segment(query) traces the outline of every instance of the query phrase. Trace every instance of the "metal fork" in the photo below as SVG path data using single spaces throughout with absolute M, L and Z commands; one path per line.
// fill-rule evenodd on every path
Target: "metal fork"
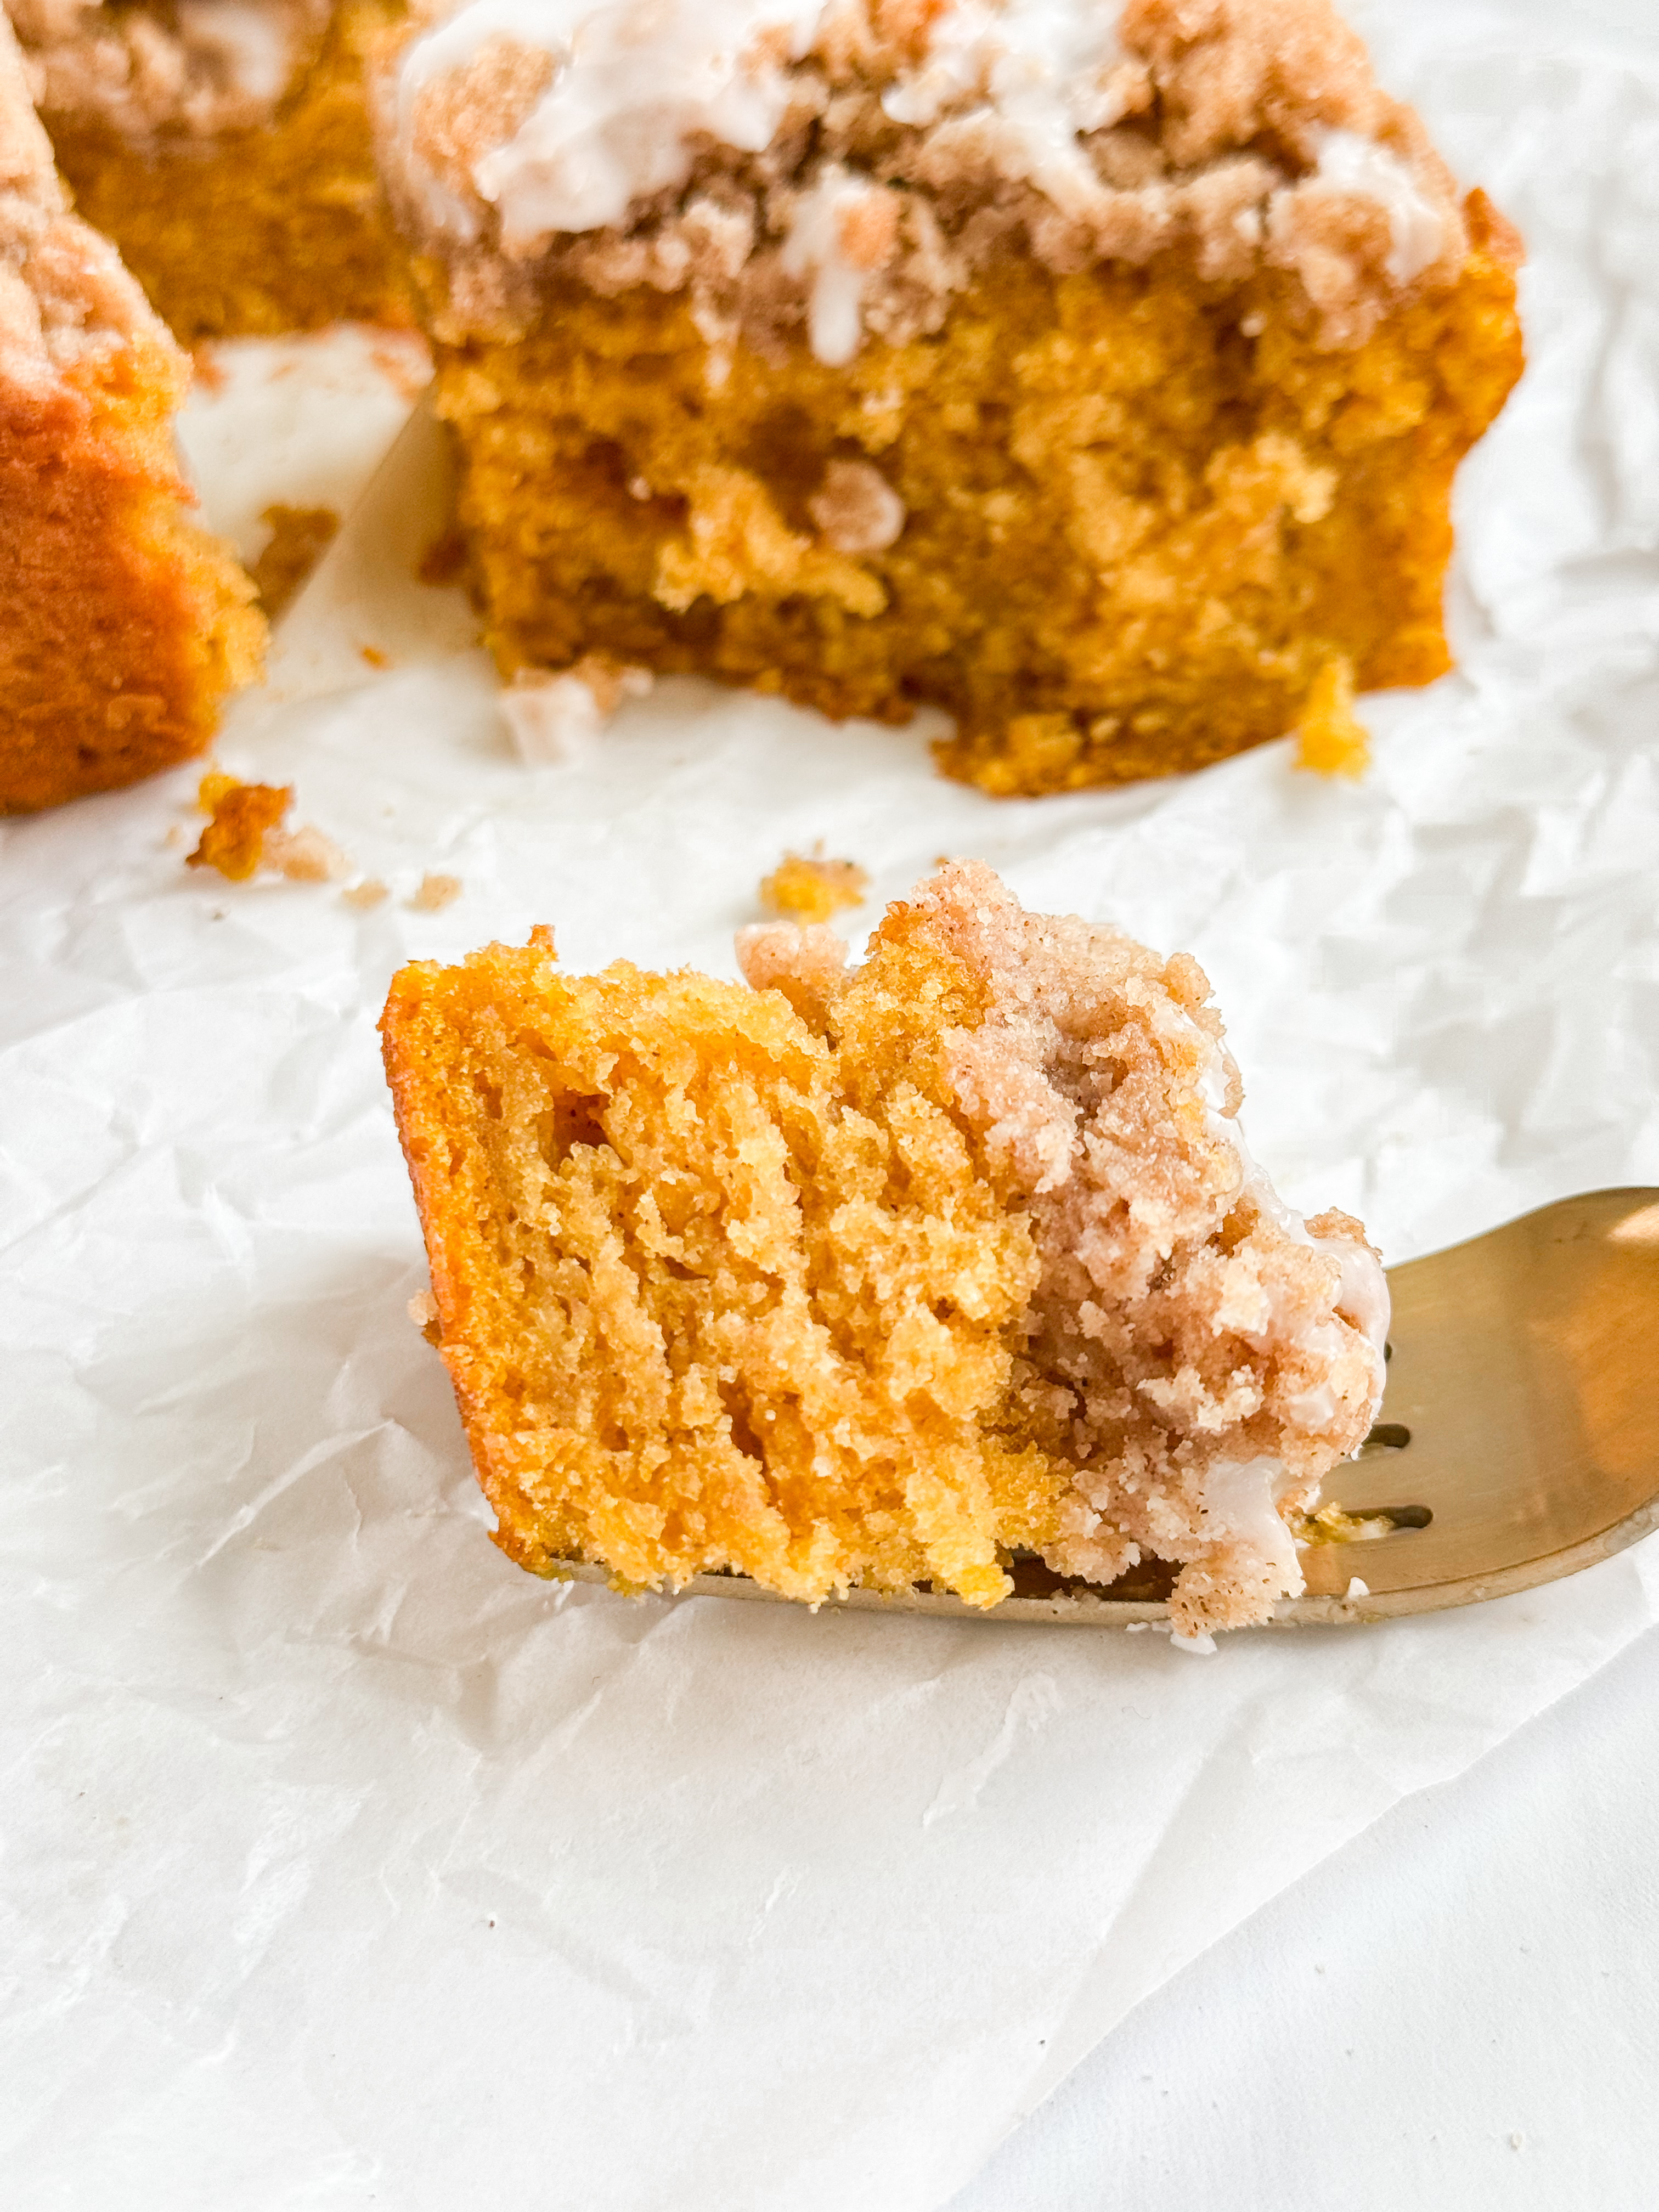
M 1326 1497 L 1340 1511 L 1311 1528 L 1301 1553 L 1308 1593 L 1278 1606 L 1273 1626 L 1353 1622 L 1451 1607 L 1539 1586 L 1615 1553 L 1659 1526 L 1659 1188 L 1625 1188 L 1565 1199 L 1456 1247 L 1389 1270 L 1393 1309 L 1383 1414 L 1358 1454 L 1327 1480 Z M 1118 1626 L 1167 1620 L 1166 1585 L 1153 1569 L 1105 1589 L 1057 1577 L 1034 1559 L 1014 1561 L 1015 1594 L 988 1612 L 925 1589 L 894 1595 L 854 1590 L 831 1603 L 968 1620 Z M 739 1575 L 697 1576 L 681 1593 L 770 1601 L 774 1595 Z M 568 1561 L 561 1576 L 603 1583 L 607 1570 Z

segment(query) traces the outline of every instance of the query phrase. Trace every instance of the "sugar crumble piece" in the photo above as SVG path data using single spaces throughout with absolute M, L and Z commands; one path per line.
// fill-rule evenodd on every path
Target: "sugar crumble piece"
M 266 831 L 260 864 L 273 867 L 290 881 L 316 883 L 337 881 L 349 872 L 349 859 L 338 844 L 313 825 L 304 825 L 290 833 L 277 827 Z
M 1345 1597 L 1348 1601 L 1369 1597 L 1371 1594 L 1369 1585 L 1360 1577 L 1352 1577 L 1345 1592 Z
M 625 700 L 645 697 L 655 681 L 650 671 L 624 665 L 602 653 L 590 653 L 567 670 L 553 674 L 521 669 L 499 696 L 499 708 L 521 760 L 528 766 L 568 764 L 585 757 L 609 720 Z
M 460 896 L 463 888 L 462 879 L 452 874 L 429 872 L 423 875 L 421 884 L 406 903 L 410 911 L 434 913 L 442 910 Z
M 869 883 L 868 871 L 850 860 L 805 856 L 789 852 L 777 867 L 760 882 L 759 895 L 763 908 L 770 914 L 806 924 L 823 924 L 836 912 L 861 904 Z
M 878 469 L 868 462 L 836 458 L 828 464 L 819 489 L 808 502 L 808 512 L 825 542 L 836 550 L 852 556 L 885 551 L 901 537 L 908 514 L 903 501 Z
M 389 886 L 382 880 L 374 878 L 367 878 L 344 889 L 341 895 L 343 903 L 356 910 L 368 910 L 384 902 L 390 895 Z
M 212 771 L 201 781 L 202 803 L 211 817 L 192 852 L 186 856 L 187 867 L 212 867 L 230 881 L 246 881 L 252 876 L 260 864 L 267 834 L 278 827 L 293 801 L 293 787 L 246 783 Z
M 1356 693 L 1352 663 L 1344 656 L 1334 656 L 1325 662 L 1310 689 L 1296 726 L 1297 745 L 1294 766 L 1328 777 L 1359 781 L 1370 763 L 1370 735 L 1354 711 Z
M 294 507 L 278 503 L 265 507 L 260 519 L 270 530 L 270 539 L 249 570 L 267 617 L 274 621 L 292 603 L 338 532 L 341 518 L 337 511 L 326 506 Z

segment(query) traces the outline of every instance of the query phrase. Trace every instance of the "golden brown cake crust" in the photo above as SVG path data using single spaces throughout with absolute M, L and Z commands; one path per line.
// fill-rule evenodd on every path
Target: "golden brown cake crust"
M 1278 1203 L 1237 1136 L 1238 1085 L 1195 963 L 1161 960 L 1111 929 L 1025 915 L 985 868 L 954 865 L 887 914 L 858 970 L 828 927 L 758 927 L 739 940 L 750 990 L 691 974 L 560 975 L 548 932 L 447 969 L 416 964 L 395 977 L 382 1023 L 387 1073 L 428 1249 L 434 1326 L 503 1549 L 538 1572 L 588 1559 L 635 1587 L 730 1568 L 809 1602 L 842 1589 L 933 1583 L 986 1606 L 1008 1595 L 1012 1553 L 1037 1552 L 1060 1571 L 1108 1582 L 1149 1553 L 1179 1565 L 1173 1606 L 1189 1630 L 1261 1620 L 1300 1580 L 1285 1515 L 1310 1504 L 1324 1470 L 1364 1435 L 1380 1393 L 1386 1292 L 1359 1226 L 1334 1214 L 1305 1226 Z
M 188 366 L 106 243 L 68 212 L 9 27 L 0 20 L 0 812 L 33 809 L 131 781 L 200 750 L 210 738 L 225 693 L 256 673 L 264 634 L 249 583 L 229 550 L 186 517 L 191 495 L 172 455 L 170 420 L 188 381 Z

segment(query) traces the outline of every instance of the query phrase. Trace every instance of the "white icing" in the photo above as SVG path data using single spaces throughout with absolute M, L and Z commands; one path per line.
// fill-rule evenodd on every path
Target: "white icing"
M 895 121 L 915 126 L 934 125 L 945 113 L 996 125 L 996 152 L 1008 174 L 1028 180 L 1068 215 L 1081 215 L 1101 198 L 1102 187 L 1079 137 L 1120 121 L 1123 110 L 1110 80 L 1123 55 L 1117 33 L 1119 11 L 1094 0 L 1010 0 L 1001 7 L 981 0 L 960 0 L 933 20 L 927 54 L 918 67 L 901 74 L 883 95 L 882 106 Z
M 477 191 L 501 209 L 504 246 L 522 252 L 549 235 L 623 224 L 634 201 L 687 182 L 700 135 L 740 150 L 761 152 L 773 141 L 788 101 L 785 62 L 805 53 L 822 12 L 820 0 L 802 0 L 793 12 L 778 0 L 474 0 L 411 47 L 399 77 L 400 116 L 406 134 L 414 93 L 434 76 L 465 63 L 488 39 L 502 34 L 552 54 L 555 79 L 512 139 L 481 157 L 472 173 Z
M 829 366 L 842 366 L 855 355 L 862 337 L 862 303 L 867 273 L 844 258 L 842 240 L 842 220 L 871 196 L 872 186 L 836 164 L 827 164 L 798 204 L 781 259 L 786 274 L 809 281 L 809 340 L 814 354 Z
M 257 0 L 179 0 L 179 28 L 190 45 L 216 55 L 236 89 L 261 103 L 274 103 L 287 89 L 294 59 L 284 13 L 257 4 Z
M 1407 164 L 1394 152 L 1376 141 L 1346 130 L 1331 129 L 1321 133 L 1316 180 L 1333 190 L 1372 200 L 1385 210 L 1394 240 L 1386 269 L 1395 285 L 1408 284 L 1438 258 L 1447 243 L 1443 212 L 1421 191 Z
M 1245 1462 L 1218 1460 L 1212 1463 L 1206 1477 L 1202 1511 L 1218 1540 L 1241 1541 L 1259 1555 L 1280 1585 L 1280 1595 L 1298 1595 L 1305 1587 L 1294 1540 L 1278 1509 L 1277 1494 L 1285 1478 L 1280 1461 L 1263 1455 Z

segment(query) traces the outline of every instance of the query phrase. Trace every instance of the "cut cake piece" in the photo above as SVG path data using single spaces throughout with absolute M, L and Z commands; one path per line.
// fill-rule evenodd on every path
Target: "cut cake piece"
M 460 512 L 488 639 L 505 677 L 599 660 L 721 677 L 842 715 L 902 720 L 930 702 L 957 718 L 944 764 L 994 793 L 1036 793 L 1188 769 L 1291 729 L 1308 702 L 1432 679 L 1449 665 L 1441 610 L 1454 469 L 1498 410 L 1521 366 L 1513 234 L 1479 191 L 1462 200 L 1415 114 L 1376 86 L 1362 44 L 1320 0 L 465 0 L 420 13 L 377 91 L 386 189 L 413 244 L 442 412 L 462 456 Z
M 172 417 L 189 383 L 189 365 L 121 264 L 114 247 L 70 213 L 9 27 L 0 15 L 0 812 L 33 809 L 128 782 L 200 751 L 211 738 L 225 695 L 258 675 L 264 631 L 250 583 L 229 548 L 189 519 L 193 495 L 179 472 L 170 438 Z
M 1382 1268 L 1357 1222 L 1334 1212 L 1307 1224 L 1277 1200 L 1238 1133 L 1239 1081 L 1195 962 L 1159 958 L 1109 927 L 1027 915 L 985 866 L 952 863 L 885 915 L 860 968 L 828 927 L 759 926 L 738 940 L 750 988 L 688 972 L 562 976 L 547 931 L 448 968 L 417 963 L 394 978 L 382 1023 L 386 1066 L 431 1264 L 434 1322 L 503 1550 L 533 1572 L 597 1561 L 625 1586 L 674 1585 L 724 1569 L 809 1603 L 855 1586 L 893 1592 L 926 1583 L 986 1607 L 1006 1596 L 1018 1554 L 1102 1584 L 1150 1558 L 1176 1566 L 1170 1611 L 1186 1633 L 1259 1621 L 1303 1584 L 1288 1517 L 1310 1509 L 1327 1469 L 1364 1440 L 1381 1399 L 1389 1298 Z
M 404 17 L 404 0 L 134 0 L 116 8 L 97 0 L 7 0 L 35 80 L 40 111 L 81 215 L 115 241 L 150 301 L 181 342 L 311 329 L 343 318 L 395 325 L 412 320 L 404 253 L 380 198 L 366 101 L 365 58 Z

